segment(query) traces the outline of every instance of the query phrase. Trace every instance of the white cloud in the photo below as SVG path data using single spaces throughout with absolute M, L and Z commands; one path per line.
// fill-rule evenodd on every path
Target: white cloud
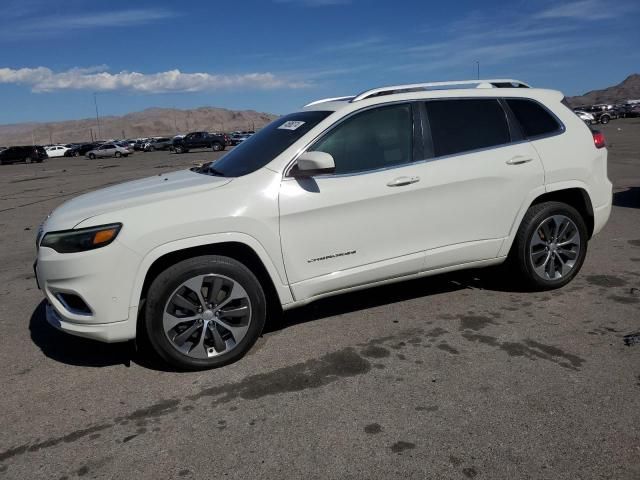
M 150 74 L 124 71 L 117 73 L 109 73 L 104 66 L 85 68 L 75 68 L 61 72 L 55 72 L 46 67 L 28 68 L 0 68 L 0 84 L 16 84 L 30 86 L 33 92 L 47 92 L 59 90 L 82 90 L 103 91 L 126 90 L 145 93 L 186 92 L 208 91 L 233 88 L 256 89 L 301 88 L 308 86 L 308 82 L 294 81 L 267 72 L 261 73 L 231 74 L 192 73 L 184 73 L 177 69 Z
M 60 35 L 74 31 L 92 29 L 102 29 L 128 27 L 156 23 L 179 16 L 179 14 L 171 10 L 160 8 L 138 8 L 115 11 L 98 11 L 78 13 L 72 13 L 63 15 L 55 14 L 30 15 L 28 20 L 24 14 L 20 14 L 16 20 L 12 21 L 11 28 L 7 28 L 0 31 L 0 37 L 7 40 L 24 38 L 24 37 Z
M 629 6 L 619 2 L 612 4 L 607 4 L 599 0 L 579 0 L 550 7 L 535 14 L 534 18 L 541 19 L 562 19 L 585 20 L 598 20 L 615 18 L 623 14 L 629 10 Z

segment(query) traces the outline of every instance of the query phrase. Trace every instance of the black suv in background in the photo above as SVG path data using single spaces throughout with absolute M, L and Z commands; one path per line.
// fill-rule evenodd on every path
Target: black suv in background
M 0 151 L 0 164 L 5 164 L 22 162 L 29 163 L 36 162 L 41 163 L 44 159 L 49 158 L 44 148 L 40 146 L 12 146 Z
M 65 152 L 64 155 L 66 157 L 76 157 L 83 156 L 89 151 L 94 149 L 98 147 L 101 143 L 96 142 L 92 143 L 88 143 L 75 145 Z
M 181 138 L 174 138 L 172 147 L 175 153 L 185 153 L 192 149 L 203 148 L 209 148 L 215 151 L 220 151 L 225 149 L 226 145 L 226 140 L 223 135 L 211 134 L 207 132 L 192 132 Z

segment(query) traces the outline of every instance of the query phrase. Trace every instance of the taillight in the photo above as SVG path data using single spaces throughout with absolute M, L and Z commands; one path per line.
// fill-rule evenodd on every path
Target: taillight
M 606 146 L 606 143 L 604 135 L 602 132 L 596 130 L 592 131 L 592 132 L 594 144 L 597 149 L 602 148 Z

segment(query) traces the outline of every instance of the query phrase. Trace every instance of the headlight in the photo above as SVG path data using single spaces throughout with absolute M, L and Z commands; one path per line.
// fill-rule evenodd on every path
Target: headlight
M 100 248 L 109 245 L 117 236 L 123 225 L 119 223 L 87 228 L 54 232 L 50 232 L 45 235 L 40 244 L 41 247 L 48 247 L 53 249 L 59 253 L 71 253 L 85 251 Z

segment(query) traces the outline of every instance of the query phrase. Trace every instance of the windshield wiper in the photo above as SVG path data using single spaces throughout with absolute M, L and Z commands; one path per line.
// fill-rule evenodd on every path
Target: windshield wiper
M 210 166 L 206 169 L 206 173 L 216 176 L 225 177 L 225 174 L 211 166 Z

